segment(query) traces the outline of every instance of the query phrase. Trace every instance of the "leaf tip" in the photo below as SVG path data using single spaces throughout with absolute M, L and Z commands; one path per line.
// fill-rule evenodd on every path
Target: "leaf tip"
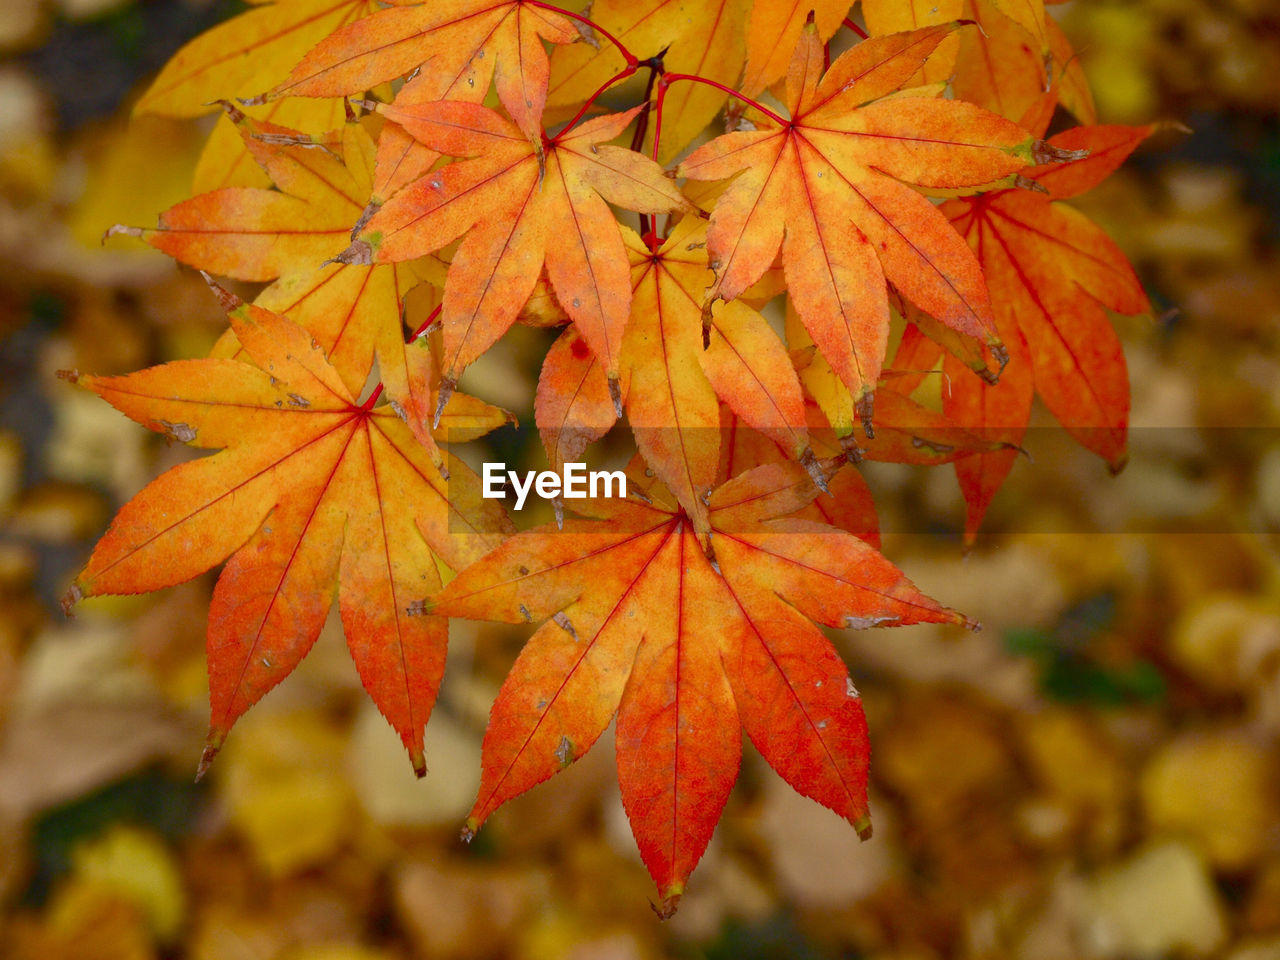
M 78 583 L 73 583 L 60 600 L 60 604 L 65 617 L 70 619 L 74 619 L 74 608 L 84 596 L 83 590 Z
M 204 105 L 209 106 L 219 106 L 231 122 L 238 126 L 244 122 L 247 118 L 245 114 L 233 103 L 229 100 L 223 99 L 216 99 Z
M 664 921 L 671 919 L 676 913 L 684 891 L 684 884 L 676 883 L 667 887 L 663 894 L 661 904 L 649 904 L 658 918 Z
M 145 231 L 141 228 L 131 226 L 123 224 L 114 224 L 104 232 L 101 239 L 102 245 L 110 238 L 114 236 L 121 235 L 144 239 L 145 235 Z
M 1073 150 L 1060 148 L 1043 139 L 1032 142 L 1031 151 L 1033 161 L 1036 165 L 1058 162 L 1070 162 L 1084 159 L 1091 153 L 1086 149 Z
M 1129 461 L 1129 455 L 1126 450 L 1108 463 L 1108 470 L 1113 477 L 1119 475 L 1126 467 Z
M 869 813 L 866 813 L 853 822 L 853 826 L 860 840 L 864 842 L 870 840 L 873 835 L 873 830 L 871 818 Z
M 219 284 L 210 274 L 201 269 L 200 274 L 217 299 L 224 312 L 231 313 L 244 305 L 244 301 L 239 297 Z
M 464 843 L 469 845 L 473 841 L 480 826 L 479 821 L 474 816 L 468 818 L 461 829 L 459 835 L 459 839 Z
M 874 392 L 869 390 L 856 402 L 855 413 L 859 417 L 866 439 L 874 439 L 875 435 L 873 427 L 874 405 Z
M 244 106 L 260 106 L 279 98 L 278 88 L 257 95 L 245 98 L 236 98 L 238 103 Z
M 858 445 L 856 437 L 852 431 L 851 431 L 839 437 L 839 442 L 843 453 L 849 463 L 856 464 L 861 463 L 864 458 L 866 451 Z
M 823 493 L 830 495 L 830 491 L 822 462 L 818 460 L 811 447 L 806 445 L 800 456 L 800 463 L 805 468 L 816 487 Z
M 409 753 L 415 776 L 419 779 L 423 779 L 427 774 L 427 766 L 423 749 L 420 745 L 415 745 L 409 748 Z
M 410 617 L 421 616 L 430 616 L 434 609 L 435 605 L 433 601 L 429 599 L 422 599 L 411 602 L 405 609 L 405 614 Z
M 457 377 L 447 376 L 441 380 L 438 389 L 437 405 L 434 413 L 432 425 L 433 429 L 438 428 L 443 412 L 455 390 L 457 385 Z
M 608 378 L 608 386 L 609 392 L 613 405 L 616 417 L 622 417 L 623 411 L 622 396 L 620 386 L 619 378 L 617 374 L 611 374 Z
M 67 370 L 64 369 L 56 371 L 55 375 L 58 379 L 67 381 L 73 384 L 78 384 L 81 376 L 80 372 L 76 369 Z
M 198 763 L 194 782 L 200 782 L 205 775 L 224 744 L 226 735 L 225 731 L 210 729 Z
M 1014 176 L 1014 187 L 1018 189 L 1023 189 L 1048 195 L 1051 191 L 1038 181 L 1019 173 Z
M 353 244 L 357 242 L 358 238 L 363 231 L 369 220 L 381 209 L 382 201 L 371 198 L 361 213 L 359 217 L 351 229 L 349 237 Z

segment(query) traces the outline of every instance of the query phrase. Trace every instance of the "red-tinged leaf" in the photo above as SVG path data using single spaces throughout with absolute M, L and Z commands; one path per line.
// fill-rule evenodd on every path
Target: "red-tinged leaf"
M 492 78 L 499 100 L 527 137 L 539 138 L 549 70 L 543 39 L 559 44 L 574 42 L 580 36 L 570 20 L 554 12 L 519 0 L 433 0 L 427 3 L 390 6 L 330 34 L 312 50 L 268 97 L 290 96 L 329 97 L 360 94 L 386 81 L 418 71 L 432 82 L 452 87 L 460 76 L 468 75 L 482 98 Z
M 535 419 L 552 470 L 560 471 L 566 462 L 578 462 L 586 446 L 603 436 L 618 419 L 604 371 L 579 333 L 570 326 L 553 344 L 543 363 L 535 400 Z
M 687 228 L 676 233 L 654 254 L 632 233 L 627 244 L 631 258 L 633 291 L 632 314 L 624 344 L 624 359 L 629 378 L 626 410 L 639 451 L 692 517 L 700 533 L 706 530 L 705 494 L 714 486 L 719 458 L 719 401 L 698 360 L 702 351 L 700 293 L 706 286 L 707 269 L 703 250 L 685 251 Z
M 627 410 L 639 449 L 703 532 L 705 528 L 704 494 L 715 482 L 720 446 L 719 396 L 748 423 L 783 443 L 789 455 L 798 459 L 808 455 L 808 437 L 800 386 L 780 340 L 761 316 L 740 302 L 720 306 L 709 318 L 701 312 L 701 297 L 712 277 L 706 258 L 706 224 L 691 216 L 680 222 L 655 252 L 631 231 L 624 233 L 632 263 L 633 304 L 624 353 L 630 377 Z M 704 321 L 708 347 L 703 350 Z
M 371 12 L 376 6 L 369 0 L 283 0 L 259 5 L 203 33 L 177 52 L 135 106 L 135 113 L 157 113 L 172 116 L 196 116 L 211 111 L 219 99 L 251 96 L 280 80 L 310 47 L 337 29 Z
M 1043 164 L 1024 174 L 1039 183 L 1055 199 L 1066 199 L 1087 191 L 1100 183 L 1113 173 L 1145 139 L 1160 128 L 1155 124 L 1135 127 L 1118 125 L 1072 128 L 1053 137 L 1048 141 L 1051 147 L 1065 151 L 1088 151 L 1085 156 L 1075 160 Z
M 474 104 L 443 102 L 410 107 L 382 106 L 378 110 L 435 151 L 474 158 L 446 165 L 403 189 L 375 214 L 341 260 L 353 263 L 388 263 L 412 258 L 443 248 L 465 234 L 448 270 L 442 311 L 445 383 L 454 384 L 461 371 L 507 330 L 532 291 L 544 264 L 558 299 L 613 381 L 620 377 L 619 354 L 632 298 L 620 229 L 605 200 L 642 212 L 655 213 L 686 209 L 686 202 L 656 164 L 629 150 L 605 145 L 624 130 L 636 111 L 589 120 L 538 152 L 516 127 L 492 111 Z
M 1031 414 L 1028 377 L 1014 369 L 1013 351 L 1024 341 L 1035 391 L 1068 431 L 1117 470 L 1124 465 L 1130 392 L 1122 349 L 1103 307 L 1134 315 L 1150 309 L 1138 279 L 1120 249 L 1081 213 L 1038 192 L 1006 189 L 971 200 L 950 200 L 943 208 L 980 256 L 995 301 L 1000 304 L 999 324 L 1012 356 L 997 388 L 981 387 L 955 376 L 962 387 L 952 402 L 954 414 L 977 427 L 1009 428 L 1011 438 Z M 1029 169 L 1028 176 L 1046 175 L 1051 186 L 1071 193 L 1088 187 L 1112 171 L 1151 128 L 1082 128 L 1059 145 L 1064 149 L 1091 149 L 1089 156 L 1047 170 Z M 1008 460 L 998 455 L 962 467 L 962 484 L 970 510 L 967 526 L 970 537 L 1007 469 Z
M 815 484 L 811 465 L 803 468 L 791 460 L 786 450 L 759 432 L 737 421 L 730 411 L 725 420 L 725 441 L 720 476 L 725 480 L 767 465 L 786 472 L 788 487 L 762 497 L 748 488 L 742 488 L 741 503 L 750 505 L 747 520 L 788 512 L 792 517 L 838 528 L 853 534 L 880 549 L 879 523 L 871 491 L 855 465 L 846 463 L 847 455 L 836 443 L 827 443 L 820 433 L 814 445 L 830 458 L 816 461 L 827 486 L 821 492 Z M 718 490 L 720 517 L 726 516 L 730 505 L 727 499 L 732 484 L 725 484 Z
M 739 301 L 717 305 L 711 320 L 713 333 L 708 348 L 699 354 L 703 371 L 717 393 L 743 421 L 777 442 L 795 459 L 804 458 L 809 447 L 802 389 L 783 344 L 762 316 Z
M 1009 362 L 997 383 L 991 384 L 976 376 L 951 354 L 946 355 L 943 365 L 946 386 L 942 393 L 943 409 L 948 417 L 969 427 L 985 439 L 1010 444 L 1008 449 L 981 452 L 955 461 L 955 469 L 966 508 L 965 533 L 967 542 L 972 543 L 990 504 L 1016 461 L 1030 415 L 1034 389 L 1031 359 L 1016 319 L 1011 317 L 1001 324 L 1009 354 Z
M 995 340 L 987 344 L 945 326 L 917 309 L 908 306 L 904 315 L 908 323 L 893 364 L 900 370 L 904 367 L 918 371 L 931 369 L 931 366 L 920 366 L 923 357 L 917 359 L 903 349 L 904 343 L 909 349 L 919 342 L 916 338 L 924 338 L 940 347 L 987 382 L 997 381 L 1008 362 L 1007 350 L 1002 343 Z M 901 380 L 894 384 L 894 389 L 905 396 L 912 392 Z M 998 330 L 1004 329 L 999 320 L 1001 308 L 993 299 L 993 313 L 996 317 Z M 935 364 L 941 354 L 936 352 L 933 356 Z M 943 387 L 945 392 L 947 384 L 944 376 Z
M 800 519 L 777 520 L 740 530 L 720 530 L 713 519 L 717 558 L 729 581 L 744 591 L 775 594 L 809 618 L 832 627 L 862 627 L 930 622 L 966 623 L 963 619 L 921 594 L 900 571 L 864 541 L 850 534 Z
M 389 407 L 360 408 L 307 331 L 286 319 L 223 294 L 236 335 L 254 364 L 218 359 L 172 363 L 123 378 L 78 377 L 78 381 L 139 422 L 195 445 L 223 449 L 214 456 L 180 465 L 157 479 L 122 509 L 76 581 L 73 596 L 143 592 L 180 583 L 231 557 L 215 590 L 209 629 L 211 723 L 203 770 L 238 716 L 290 672 L 315 641 L 336 591 L 352 652 L 363 682 L 422 770 L 422 731 L 438 688 L 446 638 L 444 621 L 410 613 L 412 600 L 440 586 L 436 557 L 456 569 L 495 545 L 509 525 L 501 510 L 481 500 L 477 477 L 455 460 L 447 490 L 442 474 Z
M 851 392 L 836 377 L 823 357 L 815 351 L 805 332 L 789 313 L 787 320 L 788 339 L 793 343 L 792 359 L 813 402 L 807 409 L 814 449 L 819 456 L 849 455 L 858 459 L 923 465 L 948 463 L 971 454 L 1007 449 L 1008 444 L 966 429 L 967 424 L 914 402 L 907 395 L 936 364 L 939 352 L 917 349 L 908 375 L 892 369 L 874 397 L 874 410 L 856 409 Z M 847 527 L 837 524 L 859 534 L 868 528 L 864 525 Z M 905 362 L 901 349 L 894 364 Z M 832 411 L 844 421 L 832 421 Z M 906 328 L 909 336 L 914 327 Z
M 847 465 L 840 469 L 828 481 L 827 495 L 815 498 L 809 506 L 795 514 L 797 518 L 824 524 L 849 532 L 879 551 L 881 547 L 879 520 L 872 493 L 866 481 L 855 466 Z
M 711 494 L 713 540 L 719 568 L 712 567 L 684 511 L 666 506 L 659 488 L 648 490 L 652 503 L 598 501 L 589 506 L 604 522 L 570 521 L 521 533 L 451 581 L 429 607 L 434 614 L 512 621 L 552 618 L 532 636 L 498 695 L 482 748 L 482 786 L 463 835 L 470 836 L 497 807 L 581 756 L 617 712 L 619 777 L 624 801 L 640 850 L 670 914 L 710 837 L 738 765 L 735 708 L 765 756 L 799 788 L 866 829 L 866 741 L 845 669 L 806 616 L 816 614 L 826 622 L 954 622 L 962 619 L 923 596 L 871 547 L 843 531 L 803 521 L 774 520 L 750 505 L 759 501 L 784 508 L 811 499 L 815 492 L 803 468 L 790 463 L 756 470 Z M 794 738 L 783 757 L 781 731 Z M 747 703 L 767 688 L 770 700 Z M 838 701 L 822 684 L 830 683 L 843 699 Z
M 686 528 L 664 546 L 668 555 L 656 557 L 644 589 L 652 602 L 637 611 L 646 615 L 647 628 L 639 646 L 618 708 L 616 743 L 618 775 L 624 805 L 643 860 L 655 882 L 663 902 L 660 912 L 670 916 L 684 891 L 685 882 L 706 849 L 738 773 L 741 748 L 736 706 L 717 644 L 705 642 L 706 626 L 735 618 L 723 581 L 705 560 L 698 539 Z
M 859 696 L 844 665 L 825 636 L 795 610 L 763 590 L 740 591 L 732 577 L 728 582 L 742 616 L 730 621 L 725 664 L 744 729 L 759 752 L 792 787 L 848 820 L 863 840 L 870 837 L 872 824 L 866 795 L 870 748 L 867 726 Z
M 348 124 L 334 137 L 342 158 L 312 144 L 309 136 L 253 120 L 235 108 L 229 108 L 248 150 L 278 189 L 228 188 L 193 198 L 163 214 L 158 230 L 139 232 L 141 238 L 179 260 L 202 269 L 244 280 L 276 280 L 257 297 L 256 304 L 307 326 L 354 396 L 360 393 L 377 359 L 389 398 L 417 436 L 439 462 L 432 433 L 434 371 L 407 353 L 399 318 L 404 294 L 419 281 L 411 264 L 373 265 L 331 263 L 320 269 L 320 261 L 342 249 L 371 194 L 375 144 L 359 124 Z M 236 357 L 238 348 L 233 334 L 226 334 L 214 355 Z
M 807 471 L 792 461 L 762 457 L 763 463 L 744 471 L 717 487 L 714 502 L 718 526 L 724 529 L 736 529 L 780 516 L 789 516 L 805 508 L 819 496 L 820 490 L 813 483 Z M 833 475 L 841 461 L 832 459 L 819 465 L 824 477 Z
M 792 117 L 785 125 L 723 136 L 699 148 L 680 166 L 680 174 L 699 180 L 718 180 L 737 175 L 715 205 L 708 233 L 709 253 L 717 274 L 706 300 L 737 298 L 766 271 L 781 245 L 787 282 L 804 327 L 858 402 L 875 390 L 889 333 L 885 277 L 918 306 L 948 324 L 976 336 L 991 332 L 990 306 L 976 258 L 931 203 L 907 184 L 951 190 L 989 185 L 1016 172 L 1030 158 L 1030 137 L 1014 124 L 972 106 L 926 97 L 897 97 L 882 103 L 871 102 L 894 91 L 915 73 L 955 25 L 945 25 L 863 41 L 822 71 L 823 53 L 816 31 L 804 30 L 787 80 L 787 105 Z
M 1008 0 L 968 0 L 964 16 L 974 20 L 981 29 L 965 32 L 961 40 L 953 88 L 955 95 L 1015 121 L 1039 137 L 1048 128 L 1055 107 L 1060 104 L 1084 124 L 1097 122 L 1092 96 L 1078 57 L 1053 17 L 1046 16 L 1038 22 L 1043 32 L 1039 38 L 1028 31 L 1026 23 L 1000 12 Z

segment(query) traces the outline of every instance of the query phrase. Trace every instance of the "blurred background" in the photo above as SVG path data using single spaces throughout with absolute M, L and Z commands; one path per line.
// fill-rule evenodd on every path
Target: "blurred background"
M 1149 144 L 1110 181 L 1078 202 L 1131 256 L 1161 316 L 1118 320 L 1133 381 L 1133 456 L 1119 479 L 1081 449 L 1053 442 L 1016 467 L 973 551 L 961 550 L 962 506 L 950 468 L 881 469 L 868 474 L 885 522 L 885 552 L 928 592 L 985 624 L 977 635 L 930 627 L 833 634 L 865 699 L 873 735 L 873 840 L 861 845 L 848 825 L 789 789 L 748 747 L 741 779 L 676 918 L 661 924 L 617 795 L 609 735 L 582 761 L 497 814 L 469 849 L 456 839 L 478 781 L 479 746 L 490 700 L 529 630 L 455 621 L 444 691 L 427 731 L 428 778 L 416 782 L 397 739 L 364 695 L 334 623 L 299 670 L 240 722 L 206 780 L 191 783 L 207 719 L 203 629 L 212 576 L 154 596 L 87 602 L 67 621 L 56 603 L 116 508 L 159 472 L 188 455 L 53 377 L 63 367 L 112 374 L 207 351 L 224 321 L 199 277 L 140 245 L 98 243 L 110 223 L 146 224 L 186 195 L 207 123 L 128 118 L 128 104 L 184 40 L 240 9 L 226 0 L 0 0 L 0 449 L 0 956 L 17 960 L 189 958 L 204 960 L 294 960 L 761 958 L 1280 958 L 1280 155 L 1280 10 L 1272 0 L 1079 0 L 1054 8 L 1088 69 L 1103 122 L 1182 121 L 1195 132 Z M 547 332 L 518 327 L 462 384 L 532 424 L 531 398 Z M 529 430 L 497 437 L 508 462 L 541 463 Z

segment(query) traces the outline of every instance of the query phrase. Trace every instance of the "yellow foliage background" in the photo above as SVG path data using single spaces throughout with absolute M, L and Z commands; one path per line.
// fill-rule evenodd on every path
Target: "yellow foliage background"
M 527 630 L 456 621 L 442 700 L 427 730 L 428 778 L 415 781 L 398 742 L 363 694 L 335 626 L 295 674 L 240 723 L 206 782 L 191 785 L 206 712 L 203 633 L 210 578 L 152 597 L 87 602 L 74 622 L 62 619 L 55 602 L 113 510 L 158 471 L 186 456 L 53 377 L 63 367 L 112 374 L 208 350 L 223 321 L 200 279 L 152 252 L 98 243 L 112 222 L 145 224 L 186 194 L 207 124 L 126 116 L 165 52 L 231 8 L 122 0 L 0 1 L 0 298 L 0 955 L 21 960 L 187 957 L 209 960 L 403 960 L 418 958 L 866 957 L 887 960 L 942 958 L 1280 958 L 1280 217 L 1280 10 L 1265 0 L 1080 0 L 1054 9 L 1084 60 L 1104 122 L 1184 121 L 1194 134 L 1158 141 L 1080 203 L 1132 257 L 1163 317 L 1118 320 L 1133 380 L 1133 452 L 1128 470 L 1113 481 L 1098 461 L 1046 429 L 1033 462 L 1019 463 L 969 556 L 958 547 L 962 507 L 949 470 L 881 469 L 867 473 L 884 516 L 886 553 L 926 591 L 985 624 L 978 635 L 929 626 L 836 635 L 864 697 L 872 729 L 874 840 L 861 845 L 846 824 L 791 791 L 753 755 L 676 919 L 661 925 L 615 790 L 610 743 L 498 814 L 470 849 L 456 839 L 475 789 L 486 709 Z M 545 334 L 521 327 L 471 371 L 465 386 L 527 421 Z M 507 455 L 538 462 L 532 445 Z

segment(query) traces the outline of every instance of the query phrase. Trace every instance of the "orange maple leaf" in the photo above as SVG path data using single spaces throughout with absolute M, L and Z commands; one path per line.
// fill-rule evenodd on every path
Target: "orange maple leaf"
M 558 12 L 523 0 L 432 0 L 424 4 L 394 4 L 330 34 L 300 61 L 288 77 L 267 95 L 268 100 L 283 96 L 331 97 L 363 93 L 381 83 L 417 71 L 427 83 L 448 88 L 464 77 L 482 99 L 492 77 L 500 102 L 525 135 L 535 140 L 541 135 L 541 117 L 545 102 L 549 66 L 542 39 L 558 44 L 571 43 L 582 36 L 572 21 Z
M 274 282 L 256 298 L 256 305 L 285 315 L 308 328 L 353 395 L 360 394 L 376 359 L 388 396 L 435 459 L 441 461 L 429 426 L 434 407 L 425 352 L 406 345 L 400 319 L 403 295 L 421 280 L 413 264 L 363 265 L 320 263 L 341 250 L 366 206 L 372 186 L 375 144 L 363 127 L 353 122 L 329 138 L 333 151 L 292 130 L 256 121 L 228 104 L 226 111 L 239 128 L 247 149 L 278 189 L 232 186 L 190 198 L 162 214 L 156 230 L 114 226 L 111 232 L 131 235 L 196 268 L 240 280 Z M 214 355 L 236 356 L 234 336 L 227 333 Z
M 788 292 L 815 344 L 867 412 L 883 360 L 889 331 L 886 277 L 905 297 L 948 324 L 976 336 L 991 334 L 990 304 L 977 260 L 935 207 L 909 184 L 936 189 L 972 188 L 1010 176 L 1031 160 L 1032 138 L 1013 123 L 974 106 L 924 95 L 885 98 L 916 72 L 954 24 L 865 40 L 836 60 L 824 74 L 822 45 L 814 28 L 805 29 L 792 61 L 786 84 L 786 105 L 792 119 L 770 116 L 762 129 L 727 134 L 700 148 L 681 164 L 679 174 L 704 181 L 736 176 L 715 205 L 707 238 L 715 277 L 706 300 L 737 298 L 769 268 L 780 246 Z
M 214 109 L 218 100 L 238 96 L 250 96 L 279 81 L 313 45 L 337 29 L 370 13 L 377 7 L 373 0 L 279 0 L 273 3 L 258 3 L 251 9 L 199 35 L 174 54 L 134 107 L 135 113 L 155 113 L 173 116 L 198 116 Z
M 605 374 L 594 354 L 576 329 L 570 324 L 548 351 L 541 369 L 535 399 L 535 421 L 552 469 L 559 473 L 566 462 L 577 461 L 588 445 L 606 434 L 618 419 Z
M 790 456 L 813 466 L 818 483 L 824 482 L 809 445 L 802 391 L 783 344 L 761 315 L 740 301 L 721 305 L 709 319 L 707 349 L 700 342 L 702 296 L 713 276 L 707 264 L 706 223 L 697 217 L 685 217 L 654 250 L 632 231 L 623 231 L 631 263 L 632 313 L 623 346 L 623 363 L 627 377 L 626 408 L 638 449 L 702 532 L 706 530 L 706 494 L 715 483 L 721 441 L 719 399 L 723 399 L 746 423 L 780 440 Z
M 572 520 L 519 534 L 460 575 L 427 604 L 434 614 L 518 622 L 550 618 L 527 642 L 496 698 L 482 748 L 482 782 L 463 835 L 468 838 L 496 808 L 583 756 L 617 713 L 618 770 L 622 796 L 642 857 L 661 893 L 664 915 L 672 912 L 707 844 L 738 771 L 740 725 L 770 764 L 797 790 L 833 809 L 866 835 L 870 824 L 866 795 L 868 753 L 864 713 L 845 666 L 813 621 L 836 627 L 965 620 L 924 596 L 873 547 L 842 530 L 800 519 L 773 519 L 804 507 L 817 493 L 810 475 L 796 463 L 784 463 L 752 470 L 714 491 L 708 502 L 715 562 L 706 557 L 690 520 L 655 480 L 648 483 L 648 504 L 634 499 L 591 502 L 587 508 L 598 520 Z
M 595 118 L 536 147 L 511 122 L 481 105 L 444 101 L 405 106 L 377 104 L 377 110 L 439 153 L 473 158 L 450 163 L 401 190 L 368 220 L 359 236 L 338 259 L 348 263 L 391 263 L 439 250 L 465 234 L 447 273 L 441 318 L 444 349 L 443 398 L 464 369 L 508 330 L 533 290 L 544 264 L 557 298 L 605 369 L 616 404 L 620 404 L 620 353 L 631 302 L 627 257 L 619 227 L 608 203 L 647 214 L 688 210 L 688 203 L 657 164 L 635 152 L 606 144 L 624 131 L 639 109 Z
M 1028 169 L 1024 174 L 1047 191 L 1006 190 L 947 201 L 942 210 L 977 252 L 993 295 L 997 326 L 1012 358 L 998 385 L 983 381 L 948 353 L 943 368 L 953 387 L 943 395 L 943 409 L 960 422 L 1000 439 L 1019 444 L 1030 417 L 1033 388 L 1061 424 L 1082 444 L 1104 458 L 1114 471 L 1122 468 L 1126 459 L 1129 387 L 1123 351 L 1103 307 L 1131 315 L 1150 311 L 1150 304 L 1133 269 L 1119 248 L 1087 217 L 1059 201 L 1089 189 L 1113 172 L 1155 127 L 1076 127 L 1050 139 L 1053 147 L 1082 154 L 1075 160 Z M 966 532 L 971 539 L 1013 462 L 1009 452 L 995 452 L 956 464 L 968 511 Z
M 978 27 L 961 35 L 952 90 L 957 98 L 970 101 L 1017 122 L 1031 132 L 1041 136 L 1050 123 L 1055 107 L 1060 104 L 1085 125 L 1097 122 L 1094 104 L 1080 60 L 1054 18 L 1046 15 L 1038 20 L 1030 4 L 1018 11 L 989 0 L 965 0 L 963 17 L 973 20 Z M 1010 18 L 1010 13 L 1022 12 L 1021 18 Z
M 851 5 L 847 0 L 771 0 L 771 2 L 753 2 L 747 29 L 747 50 L 745 71 L 741 88 L 746 94 L 754 96 L 785 76 L 796 46 L 800 40 L 812 13 L 813 30 L 819 40 L 826 41 L 839 29 Z
M 142 424 L 183 442 L 221 451 L 164 473 L 121 509 L 72 587 L 67 606 L 84 596 L 146 592 L 181 583 L 227 560 L 210 605 L 207 651 L 211 698 L 210 733 L 199 771 L 206 769 L 235 720 L 292 670 L 318 637 L 336 591 L 350 650 L 365 688 L 400 735 L 420 776 L 424 772 L 423 729 L 434 703 L 444 665 L 448 626 L 442 618 L 416 615 L 411 602 L 441 585 L 436 558 L 457 569 L 465 566 L 500 542 L 509 522 L 494 502 L 481 500 L 478 477 L 451 456 L 449 484 L 390 406 L 360 407 L 307 332 L 283 317 L 222 294 L 234 331 L 255 365 L 228 359 L 181 360 L 122 377 L 69 376 Z

